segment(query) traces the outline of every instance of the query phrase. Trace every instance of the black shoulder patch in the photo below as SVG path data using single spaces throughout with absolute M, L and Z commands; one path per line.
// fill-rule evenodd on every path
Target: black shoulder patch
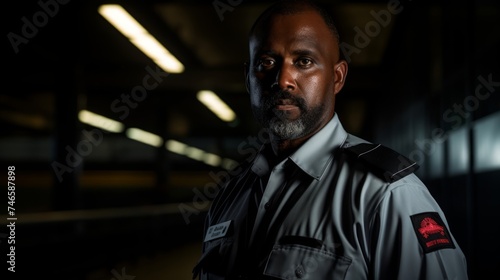
M 382 144 L 362 143 L 354 146 L 344 148 L 344 150 L 348 155 L 353 156 L 364 164 L 375 174 L 387 182 L 393 182 L 417 170 L 419 167 L 417 163 L 412 161 L 406 157 L 387 147 L 380 145 Z
M 417 214 L 410 216 L 417 238 L 422 248 L 425 253 L 429 253 L 440 249 L 449 248 L 456 248 L 451 237 L 448 229 L 441 218 L 438 213 L 434 212 L 426 212 L 424 213 Z

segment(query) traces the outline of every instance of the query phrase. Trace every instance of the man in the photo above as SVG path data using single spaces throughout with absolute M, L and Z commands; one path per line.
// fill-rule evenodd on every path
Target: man
M 194 279 L 199 275 L 201 279 L 315 279 L 467 279 L 466 259 L 451 232 L 444 214 L 424 185 L 412 172 L 417 168 L 416 164 L 386 147 L 369 143 L 345 132 L 334 109 L 335 97 L 344 85 L 348 68 L 347 63 L 340 58 L 338 34 L 331 17 L 322 9 L 306 1 L 284 1 L 271 6 L 257 20 L 251 30 L 249 40 L 250 60 L 246 70 L 246 81 L 255 117 L 269 133 L 269 141 L 263 145 L 254 159 L 240 168 L 238 173 L 220 190 L 206 218 L 203 253 L 194 270 Z

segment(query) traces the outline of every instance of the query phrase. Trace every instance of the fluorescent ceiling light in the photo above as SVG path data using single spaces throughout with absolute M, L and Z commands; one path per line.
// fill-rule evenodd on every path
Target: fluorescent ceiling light
M 101 15 L 105 18 L 138 48 L 155 62 L 160 67 L 167 72 L 174 73 L 180 73 L 184 71 L 184 65 L 178 60 L 162 45 L 139 23 L 122 7 L 120 5 L 112 4 L 108 4 L 106 5 L 101 5 L 98 10 Z
M 202 161 L 205 155 L 205 153 L 203 150 L 193 147 L 187 147 L 185 151 L 185 155 L 193 159 L 200 161 Z
M 167 149 L 168 150 L 175 153 L 183 155 L 185 150 L 188 146 L 185 144 L 175 140 L 168 140 L 165 145 Z
M 222 160 L 221 157 L 215 154 L 207 152 L 201 149 L 194 147 L 188 145 L 178 141 L 174 140 L 168 140 L 165 144 L 166 149 L 170 151 L 190 158 L 204 163 L 215 167 L 219 166 L 226 167 L 231 167 L 225 169 L 231 169 L 237 162 L 230 159 L 226 159 Z
M 163 144 L 163 139 L 159 136 L 155 134 L 136 128 L 128 128 L 126 132 L 126 136 L 131 139 L 150 145 L 155 147 L 159 147 Z
M 105 117 L 86 110 L 81 110 L 79 113 L 78 117 L 81 122 L 84 123 L 88 124 L 93 126 L 110 132 L 119 133 L 123 131 L 124 130 L 124 126 L 123 124 L 119 122 Z
M 197 99 L 201 102 L 207 107 L 222 120 L 227 122 L 231 122 L 235 120 L 236 116 L 233 110 L 225 103 L 212 91 L 207 90 L 203 90 L 198 92 Z
M 115 4 L 107 4 L 105 5 L 101 5 L 98 10 L 100 14 L 104 17 L 116 28 L 124 35 L 129 38 L 133 38 L 142 34 L 148 33 L 146 32 L 148 31 L 141 26 L 124 8 L 119 5 Z
M 203 160 L 203 162 L 209 165 L 214 166 L 218 166 L 221 164 L 221 160 L 220 156 L 210 153 L 205 153 Z

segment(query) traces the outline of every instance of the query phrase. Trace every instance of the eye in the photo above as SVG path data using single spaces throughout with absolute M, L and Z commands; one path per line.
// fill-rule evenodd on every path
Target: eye
M 296 63 L 298 66 L 303 67 L 307 67 L 311 65 L 312 65 L 313 61 L 311 59 L 307 58 L 299 58 Z
M 262 58 L 258 60 L 257 65 L 259 67 L 265 68 L 267 69 L 273 67 L 275 65 L 275 61 L 271 58 Z

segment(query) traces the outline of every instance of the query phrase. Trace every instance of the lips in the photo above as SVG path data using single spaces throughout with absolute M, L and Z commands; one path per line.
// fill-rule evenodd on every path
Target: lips
M 284 114 L 288 115 L 293 114 L 301 114 L 301 112 L 306 111 L 305 101 L 301 97 L 292 95 L 290 92 L 280 90 L 275 92 L 268 92 L 268 94 L 263 95 L 264 107 L 266 111 L 270 112 L 274 112 L 274 114 Z
M 278 99 L 276 103 L 277 107 L 279 105 L 295 105 L 296 107 L 294 100 L 290 99 L 286 98 L 288 99 Z
M 298 108 L 298 107 L 295 101 L 291 99 L 278 99 L 275 105 L 275 108 L 278 110 L 290 110 Z
M 275 108 L 278 110 L 284 111 L 295 110 L 293 109 L 298 109 L 298 107 L 294 105 L 277 105 Z

